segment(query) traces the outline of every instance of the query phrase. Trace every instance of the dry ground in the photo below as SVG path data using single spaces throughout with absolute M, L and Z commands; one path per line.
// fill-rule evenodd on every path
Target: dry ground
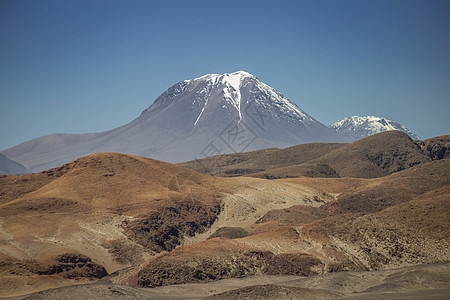
M 441 139 L 425 142 L 420 147 L 397 133 L 384 134 L 385 145 L 379 149 L 372 144 L 381 138 L 363 140 L 362 144 L 333 145 L 320 156 L 330 158 L 327 165 L 356 174 L 365 168 L 378 178 L 292 178 L 273 180 L 248 177 L 219 178 L 201 174 L 179 166 L 131 155 L 108 153 L 94 154 L 45 172 L 19 176 L 0 176 L 0 297 L 19 295 L 54 288 L 31 296 L 60 298 L 70 292 L 88 298 L 99 295 L 105 298 L 123 297 L 191 297 L 195 299 L 212 296 L 233 298 L 246 295 L 252 299 L 266 297 L 286 299 L 328 297 L 388 298 L 392 296 L 407 297 L 432 291 L 438 298 L 448 291 L 448 262 L 450 258 L 450 160 L 445 158 L 445 144 Z M 253 159 L 247 154 L 224 158 L 246 161 Z M 277 150 L 269 149 L 257 152 L 264 157 Z M 115 275 L 98 280 L 107 273 Z M 152 289 L 141 289 L 136 287 L 156 287 Z M 285 156 L 285 164 L 292 159 Z M 363 151 L 357 155 L 352 150 Z
M 36 174 L 0 177 L 1 196 L 0 209 L 0 252 L 4 254 L 1 260 L 10 270 L 0 276 L 0 295 L 13 295 L 51 287 L 78 283 L 56 274 L 46 277 L 33 272 L 19 274 L 10 260 L 18 259 L 23 262 L 44 262 L 53 260 L 59 255 L 66 253 L 83 254 L 90 257 L 94 262 L 105 267 L 108 273 L 141 263 L 163 251 L 172 249 L 180 244 L 191 244 L 197 241 L 205 240 L 219 228 L 229 225 L 244 227 L 251 231 L 254 222 L 272 209 L 288 207 L 299 204 L 317 206 L 332 200 L 330 196 L 313 188 L 290 183 L 272 182 L 254 178 L 240 178 L 220 179 L 200 174 L 178 166 L 131 155 L 106 153 L 87 156 L 58 168 Z M 16 288 L 26 281 L 28 286 L 22 290 Z
M 294 299 L 422 299 L 447 299 L 450 291 L 450 267 L 449 263 L 410 267 L 392 270 L 364 272 L 345 272 L 333 273 L 312 277 L 284 276 L 272 276 L 268 275 L 243 278 L 224 279 L 216 282 L 175 285 L 149 289 L 145 289 L 113 284 L 105 280 L 96 283 L 59 288 L 36 293 L 28 296 L 18 297 L 13 299 L 67 299 L 69 294 L 71 299 L 90 299 L 94 298 L 107 299 L 155 299 L 159 300 L 174 299 Z

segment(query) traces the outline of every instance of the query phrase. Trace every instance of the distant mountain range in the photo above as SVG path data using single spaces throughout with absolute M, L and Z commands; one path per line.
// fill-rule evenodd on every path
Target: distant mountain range
M 0 155 L 0 174 L 23 174 L 28 173 L 28 171 L 24 166 L 20 164 L 15 161 L 8 159 L 5 155 L 1 154 Z
M 268 148 L 283 148 L 299 144 L 319 142 L 349 142 L 379 132 L 392 129 L 404 131 L 414 138 L 418 138 L 405 127 L 383 118 L 369 117 L 362 118 L 356 117 L 346 118 L 327 127 L 306 113 L 276 90 L 262 82 L 254 76 L 244 71 L 222 74 L 211 74 L 177 83 L 165 92 L 135 120 L 121 127 L 100 133 L 76 134 L 55 133 L 34 139 L 5 150 L 0 153 L 23 165 L 32 173 L 52 168 L 89 154 L 100 152 L 115 152 L 139 155 L 169 162 L 180 162 L 203 158 L 219 154 L 240 152 Z
M 422 141 L 412 141 L 407 134 L 397 131 L 389 131 L 373 135 L 351 143 L 315 143 L 303 144 L 283 149 L 265 149 L 242 153 L 226 154 L 178 164 L 198 172 L 221 177 L 230 177 L 241 176 L 274 179 L 302 177 L 337 177 L 374 178 L 384 176 L 434 160 L 446 159 L 450 158 L 450 136 L 442 136 Z

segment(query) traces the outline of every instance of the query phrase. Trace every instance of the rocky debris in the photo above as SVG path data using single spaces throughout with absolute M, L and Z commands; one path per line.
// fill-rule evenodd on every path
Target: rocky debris
M 80 254 L 67 253 L 61 255 L 57 257 L 57 263 L 48 265 L 38 264 L 36 266 L 33 270 L 34 273 L 41 275 L 47 275 L 58 274 L 66 278 L 72 279 L 75 278 L 100 278 L 104 277 L 108 275 L 104 267 L 100 265 L 95 263 L 88 257 Z
M 3 274 L 10 275 L 26 276 L 33 275 L 58 275 L 64 278 L 72 279 L 79 278 L 101 278 L 108 275 L 104 267 L 92 261 L 89 257 L 81 254 L 66 253 L 56 257 L 53 261 L 48 262 L 32 260 L 19 260 L 11 258 L 0 262 L 0 268 Z
M 371 214 L 347 214 L 323 219 L 307 225 L 302 229 L 307 235 L 313 235 L 322 232 L 329 237 L 329 245 L 345 256 L 363 269 L 376 270 L 398 267 L 403 265 L 422 264 L 448 261 L 450 257 L 448 250 L 449 245 L 450 223 L 448 216 L 450 209 L 448 194 L 433 198 L 426 198 L 422 200 L 415 200 L 405 203 Z
M 131 221 L 124 222 L 125 233 L 128 237 L 146 248 L 156 252 L 166 251 L 170 251 L 182 243 L 184 236 L 191 236 L 202 232 L 213 224 L 221 210 L 221 206 L 219 200 L 213 200 L 209 206 L 194 200 L 186 200 L 169 207 L 165 207 L 141 216 Z
M 140 270 L 138 274 L 138 285 L 144 287 L 155 287 L 176 284 L 202 282 L 209 282 L 227 278 L 238 278 L 250 276 L 258 274 L 279 275 L 295 275 L 308 276 L 318 274 L 313 270 L 323 264 L 320 260 L 308 254 L 284 254 L 276 255 L 267 251 L 238 250 L 219 255 L 206 255 L 194 256 L 181 260 L 167 256 L 159 257 L 151 261 Z
M 424 154 L 433 160 L 437 160 L 441 159 L 450 158 L 450 136 L 448 135 L 446 136 L 442 136 L 433 138 L 423 141 L 416 141 L 416 144 L 420 147 Z

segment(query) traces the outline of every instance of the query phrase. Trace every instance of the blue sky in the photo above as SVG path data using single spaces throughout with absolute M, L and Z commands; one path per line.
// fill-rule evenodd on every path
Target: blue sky
M 349 115 L 370 115 L 383 116 L 403 124 L 423 138 L 450 133 L 450 1 L 359 0 L 347 1 L 229 0 L 223 1 L 203 0 L 126 1 L 110 0 L 0 0 L 0 151 L 30 139 L 55 132 L 76 133 L 96 132 L 115 128 L 133 120 L 170 86 L 182 80 L 198 77 L 208 73 L 223 73 L 246 70 L 282 93 L 306 112 L 326 125 Z

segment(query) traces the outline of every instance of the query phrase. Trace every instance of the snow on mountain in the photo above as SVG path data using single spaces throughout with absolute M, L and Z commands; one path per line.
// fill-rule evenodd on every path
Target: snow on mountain
M 253 101 L 265 109 L 276 115 L 277 117 L 288 118 L 294 121 L 301 120 L 306 123 L 313 122 L 313 119 L 295 105 L 280 93 L 271 87 L 261 82 L 254 76 L 244 71 L 224 74 L 208 74 L 198 78 L 183 81 L 175 85 L 158 98 L 152 106 L 143 113 L 155 110 L 165 103 L 171 103 L 173 98 L 180 97 L 187 93 L 195 99 L 192 103 L 194 110 L 196 105 L 202 107 L 194 123 L 196 126 L 209 102 L 218 102 L 222 103 L 222 109 L 231 109 L 236 111 L 239 120 L 243 119 L 243 107 Z
M 311 117 L 273 88 L 261 82 L 257 77 L 243 71 L 220 74 L 209 74 L 198 78 L 182 81 L 171 87 L 155 100 L 151 106 L 142 112 L 140 116 L 128 124 L 105 132 L 75 135 L 69 134 L 54 134 L 34 139 L 1 152 L 34 172 L 57 166 L 82 156 L 97 152 L 117 152 L 144 156 L 171 162 L 181 162 L 218 154 L 247 151 L 271 147 L 286 147 L 303 143 L 318 142 L 334 142 L 342 140 L 336 132 Z
M 386 131 L 393 130 L 398 130 L 404 132 L 409 135 L 413 139 L 417 140 L 420 138 L 412 132 L 407 128 L 405 126 L 393 121 L 387 119 L 383 117 L 367 116 L 366 117 L 352 116 L 353 117 L 348 117 L 338 121 L 328 126 L 333 129 L 348 141 L 353 141 L 375 134 Z

